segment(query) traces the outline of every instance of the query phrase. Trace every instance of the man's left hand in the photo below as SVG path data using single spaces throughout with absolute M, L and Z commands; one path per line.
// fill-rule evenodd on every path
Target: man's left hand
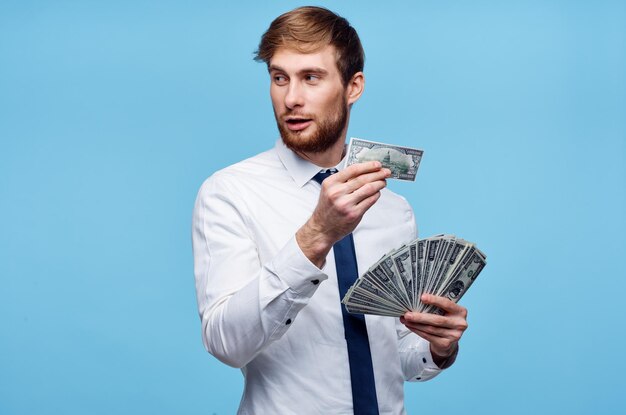
M 439 362 L 443 362 L 455 354 L 457 350 L 459 340 L 468 326 L 467 321 L 467 309 L 446 298 L 424 293 L 421 298 L 422 302 L 426 304 L 431 304 L 438 307 L 444 311 L 444 315 L 440 315 L 427 313 L 407 312 L 399 320 L 410 330 L 421 337 L 430 342 L 430 349 L 436 364 L 441 365 Z

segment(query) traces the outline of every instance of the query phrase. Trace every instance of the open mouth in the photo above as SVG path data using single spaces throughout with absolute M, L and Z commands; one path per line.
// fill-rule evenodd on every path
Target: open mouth
M 312 120 L 313 119 L 303 118 L 288 118 L 286 121 L 287 125 L 290 130 L 295 131 L 301 130 L 307 127 L 311 124 Z

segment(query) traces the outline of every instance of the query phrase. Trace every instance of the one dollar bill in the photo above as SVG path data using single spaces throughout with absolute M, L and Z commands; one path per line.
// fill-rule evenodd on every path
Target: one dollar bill
M 391 178 L 410 181 L 414 181 L 423 155 L 423 150 L 371 141 L 355 138 L 351 138 L 347 149 L 345 167 L 358 163 L 375 160 L 380 161 L 383 167 L 390 169 L 392 173 Z

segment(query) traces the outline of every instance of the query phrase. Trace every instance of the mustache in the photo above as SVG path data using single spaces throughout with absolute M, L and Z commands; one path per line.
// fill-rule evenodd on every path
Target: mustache
M 280 117 L 283 121 L 284 120 L 291 118 L 311 119 L 315 118 L 313 114 L 304 113 L 300 112 L 290 112 L 292 111 L 281 114 Z

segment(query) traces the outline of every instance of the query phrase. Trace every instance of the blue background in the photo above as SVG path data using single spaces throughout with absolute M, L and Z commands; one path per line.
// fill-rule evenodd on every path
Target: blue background
M 214 171 L 272 146 L 277 135 L 269 98 L 269 80 L 264 66 L 251 60 L 261 35 L 274 17 L 303 3 L 167 1 L 0 1 L 0 414 L 231 414 L 237 409 L 243 385 L 241 374 L 208 355 L 202 347 L 195 298 L 190 237 L 191 209 L 200 183 Z M 626 167 L 626 4 L 615 1 L 503 1 L 337 2 L 320 3 L 347 17 L 359 32 L 366 51 L 366 93 L 353 109 L 349 135 L 423 148 L 425 156 L 416 182 L 390 184 L 413 204 L 422 237 L 447 231 L 476 242 L 488 256 L 489 265 L 462 302 L 469 310 L 470 327 L 462 341 L 460 358 L 452 369 L 429 383 L 405 385 L 409 413 L 551 414 L 608 414 L 626 410 L 624 339 Z

